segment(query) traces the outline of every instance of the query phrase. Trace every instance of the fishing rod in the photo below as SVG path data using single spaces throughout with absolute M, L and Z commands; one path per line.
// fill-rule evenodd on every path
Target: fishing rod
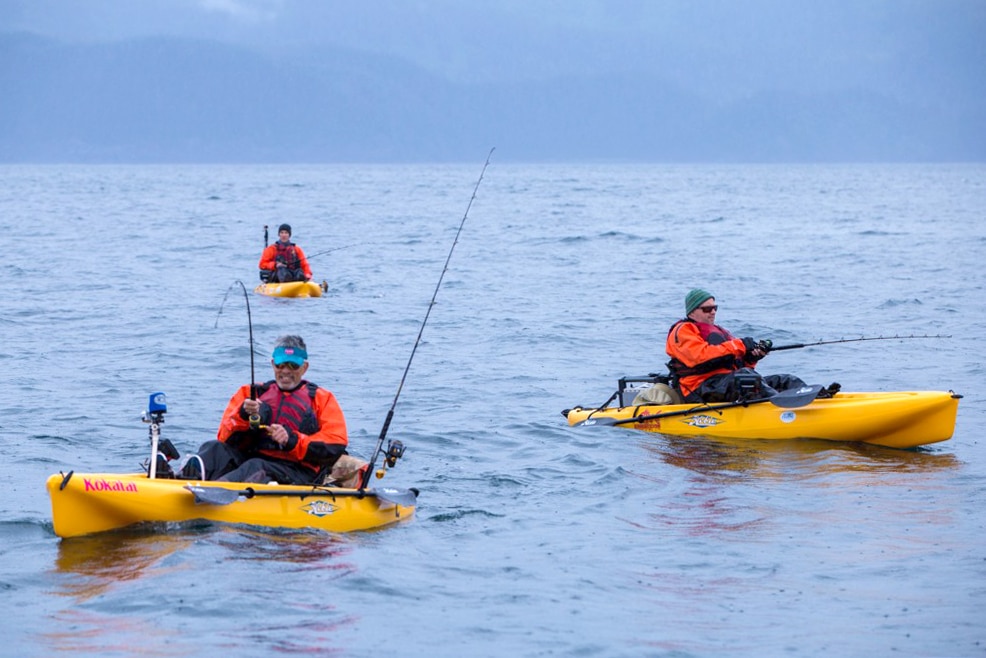
M 347 245 L 330 249 L 316 253 L 312 255 L 308 255 L 306 259 L 310 260 L 313 258 L 326 254 L 339 250 L 355 246 L 355 244 Z
M 239 284 L 242 290 L 246 303 L 246 307 L 248 319 L 250 359 L 250 399 L 255 401 L 256 397 L 255 370 L 254 355 L 254 341 L 252 329 L 252 317 L 249 302 L 249 297 L 245 286 L 240 280 L 236 280 L 228 287 L 220 306 L 214 326 L 214 328 L 218 328 L 218 322 L 229 294 L 235 285 Z M 259 415 L 251 415 L 250 420 L 251 425 L 258 425 L 260 420 Z
M 394 398 L 386 417 L 374 451 L 361 481 L 359 488 L 361 492 L 366 489 L 371 475 L 374 471 L 375 462 L 382 449 L 383 443 L 394 415 L 397 402 L 406 380 L 410 366 L 422 337 L 424 329 L 434 305 L 445 274 L 448 270 L 449 263 L 458 240 L 491 158 L 495 146 L 489 152 L 455 236 L 420 328 Z M 391 442 L 388 446 L 385 462 L 385 466 L 393 466 L 403 454 L 404 448 L 400 442 Z M 383 477 L 383 467 L 376 477 Z
M 939 334 L 935 335 L 880 336 L 872 337 L 864 337 L 849 339 L 827 340 L 823 340 L 811 343 L 802 343 L 778 346 L 771 346 L 767 351 L 771 352 L 785 350 L 802 348 L 814 346 L 865 341 L 886 340 L 920 339 L 929 338 L 935 338 L 939 339 L 946 338 L 951 338 L 951 335 L 942 335 Z

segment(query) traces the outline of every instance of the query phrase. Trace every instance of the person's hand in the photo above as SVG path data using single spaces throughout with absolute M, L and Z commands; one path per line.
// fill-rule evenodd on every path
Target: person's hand
M 765 356 L 772 348 L 772 341 L 769 339 L 764 339 L 757 342 L 757 347 Z
M 763 341 L 757 341 L 751 337 L 744 337 L 742 341 L 746 350 L 745 358 L 748 360 L 757 360 L 765 356 L 766 352 L 762 346 Z
M 278 444 L 279 447 L 284 448 L 289 439 L 289 434 L 287 429 L 283 426 L 279 424 L 275 424 L 268 426 L 268 434 L 273 441 Z
M 267 424 L 271 417 L 271 409 L 267 404 L 259 400 L 253 399 L 245 399 L 241 405 L 239 414 L 242 419 L 249 421 L 252 429 L 257 429 Z

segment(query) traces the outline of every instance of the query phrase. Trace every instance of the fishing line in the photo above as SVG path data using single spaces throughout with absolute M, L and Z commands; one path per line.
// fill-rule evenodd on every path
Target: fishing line
M 215 321 L 214 328 L 218 328 L 218 322 L 229 294 L 233 287 L 238 284 L 241 288 L 246 302 L 246 308 L 248 320 L 250 360 L 250 384 L 250 393 L 251 399 L 256 399 L 255 371 L 254 356 L 254 343 L 252 327 L 252 318 L 247 290 L 244 284 L 239 280 L 235 280 L 228 288 L 225 294 Z
M 379 436 L 378 441 L 367 468 L 363 476 L 359 489 L 363 490 L 367 487 L 371 475 L 374 471 L 375 462 L 380 453 L 395 411 L 396 405 L 406 380 L 413 359 L 419 344 L 432 309 L 435 305 L 437 296 L 454 250 L 472 205 L 474 201 L 495 147 L 489 152 L 455 236 L 420 328 L 394 398 L 387 415 Z M 403 447 L 399 447 L 395 455 L 388 448 L 388 459 L 386 463 L 392 465 L 403 452 Z

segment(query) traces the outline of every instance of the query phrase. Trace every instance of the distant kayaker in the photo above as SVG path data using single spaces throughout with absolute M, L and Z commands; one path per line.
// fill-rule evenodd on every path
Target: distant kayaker
M 685 298 L 686 317 L 674 323 L 669 330 L 666 343 L 666 352 L 671 359 L 668 363 L 674 387 L 679 391 L 685 402 L 712 402 L 735 401 L 744 396 L 767 397 L 781 390 L 806 386 L 798 377 L 785 374 L 762 376 L 753 369 L 770 350 L 772 341 L 749 338 L 735 338 L 724 328 L 716 324 L 717 305 L 714 296 L 705 290 L 696 288 L 689 291 Z
M 264 483 L 275 481 L 284 484 L 313 484 L 343 456 L 348 442 L 346 424 L 342 411 L 333 393 L 303 379 L 309 367 L 306 345 L 301 336 L 283 336 L 276 341 L 271 360 L 275 379 L 262 384 L 240 386 L 229 402 L 220 424 L 216 440 L 206 442 L 185 464 L 179 476 L 185 479 L 197 479 Z
M 291 241 L 292 230 L 290 224 L 280 224 L 278 231 L 279 240 L 265 248 L 259 262 L 261 281 L 275 283 L 284 283 L 294 281 L 309 281 L 312 277 L 312 273 L 306 257 L 302 249 Z

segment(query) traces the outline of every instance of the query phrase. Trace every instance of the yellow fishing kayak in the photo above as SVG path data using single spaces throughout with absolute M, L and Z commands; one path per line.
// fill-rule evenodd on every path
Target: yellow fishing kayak
M 49 476 L 46 485 L 51 501 L 55 534 L 64 538 L 117 529 L 141 522 L 175 522 L 201 520 L 294 529 L 313 528 L 333 532 L 369 530 L 410 518 L 415 512 L 417 491 L 412 489 L 370 488 L 363 491 L 334 487 L 239 483 L 169 479 L 149 479 L 146 474 L 69 473 Z
M 802 404 L 781 400 L 776 404 L 767 399 L 744 403 L 644 405 L 595 408 L 577 407 L 563 411 L 570 425 L 613 425 L 677 436 L 699 436 L 748 439 L 814 439 L 865 443 L 897 448 L 912 448 L 948 440 L 953 435 L 960 396 L 951 391 L 919 391 L 913 392 L 840 392 L 830 398 L 807 400 Z
M 267 296 L 280 297 L 321 297 L 323 293 L 327 288 L 327 283 L 323 281 L 321 284 L 310 281 L 296 281 L 284 283 L 263 283 L 257 286 L 254 291 L 259 294 Z

